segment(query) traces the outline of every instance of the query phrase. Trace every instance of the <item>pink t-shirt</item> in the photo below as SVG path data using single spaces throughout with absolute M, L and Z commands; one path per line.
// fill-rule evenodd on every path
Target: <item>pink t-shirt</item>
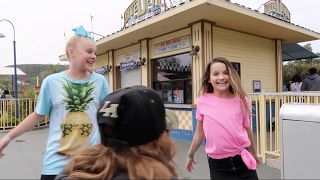
M 239 101 L 237 97 L 231 98 L 232 99 L 219 98 L 215 96 L 211 93 L 206 93 L 199 98 L 196 111 L 196 119 L 203 122 L 203 127 L 206 140 L 205 150 L 209 157 L 216 159 L 220 159 L 234 156 L 240 152 L 244 148 L 249 147 L 251 143 L 248 137 L 245 127 L 250 127 L 250 123 L 249 114 L 244 115 L 241 110 Z M 246 100 L 249 106 L 249 101 L 247 98 Z

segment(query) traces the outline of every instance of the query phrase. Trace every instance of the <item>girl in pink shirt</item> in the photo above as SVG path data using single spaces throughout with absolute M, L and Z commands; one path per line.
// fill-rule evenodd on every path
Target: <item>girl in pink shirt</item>
M 257 155 L 253 139 L 253 134 L 251 130 L 249 116 L 251 114 L 250 107 L 250 103 L 242 86 L 240 77 L 234 69 L 232 65 L 227 59 L 219 57 L 214 59 L 207 65 L 205 74 L 202 78 L 201 87 L 201 96 L 198 101 L 196 113 L 197 125 L 196 131 L 194 135 L 192 143 L 188 153 L 186 168 L 190 173 L 193 168 L 194 160 L 194 154 L 206 137 L 206 141 L 205 150 L 208 156 L 208 160 L 211 179 L 259 179 L 255 169 L 260 161 Z

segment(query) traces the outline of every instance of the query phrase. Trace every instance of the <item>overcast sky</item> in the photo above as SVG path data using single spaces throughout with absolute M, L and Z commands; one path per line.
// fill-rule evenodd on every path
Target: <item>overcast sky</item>
M 97 34 L 107 35 L 120 30 L 121 22 L 121 16 L 133 0 L 93 0 L 89 1 L 81 0 L 26 0 L 11 0 L 1 2 L 0 19 L 8 19 L 13 23 L 16 29 L 16 43 L 17 64 L 52 64 L 63 63 L 59 62 L 58 56 L 64 54 L 65 42 L 64 31 L 66 34 L 67 39 L 73 35 L 72 28 L 82 25 L 88 30 L 91 30 L 90 14 L 94 15 L 93 22 L 93 29 Z M 291 13 L 291 22 L 298 25 L 315 31 L 320 33 L 320 20 L 317 9 L 320 5 L 320 0 L 283 0 L 283 2 L 288 8 Z M 6 38 L 0 38 L 0 67 L 13 64 L 13 30 L 10 24 L 6 22 L 0 22 L 0 33 L 5 34 Z M 253 9 L 257 9 L 268 0 L 230 0 Z M 310 42 L 314 52 L 320 52 L 320 40 Z M 263 12 L 263 7 L 261 7 L 259 12 Z M 302 46 L 307 43 L 301 43 Z

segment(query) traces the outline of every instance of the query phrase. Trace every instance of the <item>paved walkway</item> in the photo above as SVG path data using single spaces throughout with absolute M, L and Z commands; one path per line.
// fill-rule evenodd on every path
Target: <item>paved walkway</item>
M 0 161 L 0 179 L 39 179 L 40 177 L 43 158 L 45 150 L 46 142 L 48 134 L 48 129 L 37 130 L 28 132 L 17 138 L 12 141 L 4 151 L 5 155 Z M 186 160 L 186 156 L 190 143 L 188 142 L 175 140 L 178 149 L 177 154 L 175 157 L 175 162 L 180 170 L 180 175 L 185 179 L 210 179 L 207 161 L 205 152 L 202 146 L 195 155 L 196 164 L 193 171 L 190 173 L 184 169 Z M 266 166 L 265 164 L 259 166 L 257 171 L 260 179 L 280 179 L 280 170 Z M 0 139 L 6 134 L 4 133 L 0 133 Z

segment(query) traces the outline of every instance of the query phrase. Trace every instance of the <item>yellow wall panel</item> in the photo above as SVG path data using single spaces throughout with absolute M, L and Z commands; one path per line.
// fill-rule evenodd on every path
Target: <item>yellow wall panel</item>
M 131 46 L 130 46 L 120 49 L 116 50 L 115 53 L 114 60 L 114 64 L 117 66 L 119 66 L 118 57 L 119 55 L 127 53 L 132 51 L 139 50 L 140 50 L 140 44 L 135 44 Z M 137 62 L 140 59 L 136 59 Z
M 107 53 L 99 56 L 98 56 L 94 65 L 94 69 L 97 68 L 99 68 L 103 66 L 107 66 L 109 64 L 108 61 L 108 55 Z
M 241 72 L 241 77 L 244 88 L 247 93 L 253 93 L 253 85 L 252 80 L 261 80 L 261 90 L 268 92 L 276 92 L 276 78 L 275 45 L 275 41 L 246 34 L 213 26 L 213 54 L 214 58 L 220 56 L 225 57 L 231 61 L 240 62 Z

